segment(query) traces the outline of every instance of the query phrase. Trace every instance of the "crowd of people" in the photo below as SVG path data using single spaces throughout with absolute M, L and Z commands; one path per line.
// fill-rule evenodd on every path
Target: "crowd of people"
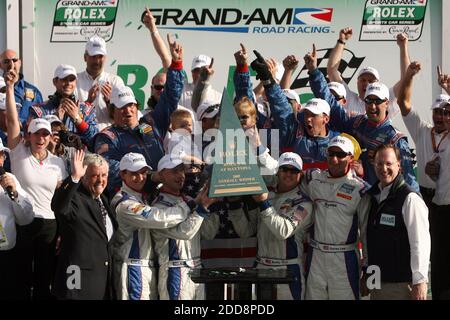
M 358 92 L 353 92 L 342 79 L 338 69 L 344 48 L 352 37 L 352 28 L 342 28 L 329 60 L 326 76 L 318 69 L 315 46 L 304 57 L 314 98 L 302 105 L 297 93 L 289 88 L 290 78 L 300 59 L 288 54 L 282 65 L 254 50 L 256 58 L 252 61 L 244 44 L 233 54 L 236 60 L 234 110 L 267 185 L 269 193 L 218 198 L 209 196 L 208 180 L 211 175 L 220 121 L 222 94 L 211 87 L 214 60 L 203 54 L 196 57 L 191 66 L 192 84 L 184 76 L 183 46 L 168 35 L 166 44 L 160 35 L 151 12 L 147 8 L 143 20 L 164 69 L 151 80 L 151 96 L 145 107 L 139 105 L 131 89 L 117 76 L 104 71 L 107 49 L 104 39 L 94 35 L 86 43 L 84 55 L 87 70 L 79 72 L 69 64 L 57 65 L 53 79 L 55 93 L 45 102 L 38 88 L 27 82 L 20 72 L 22 62 L 14 50 L 1 53 L 0 104 L 0 204 L 0 299 L 43 299 L 196 300 L 205 299 L 205 286 L 191 281 L 190 270 L 202 267 L 201 240 L 216 238 L 226 216 L 238 238 L 257 237 L 255 268 L 290 269 L 294 282 L 276 287 L 276 299 L 326 299 L 357 300 L 370 294 L 370 299 L 427 299 L 430 261 L 433 299 L 450 298 L 450 252 L 447 248 L 450 202 L 450 170 L 445 164 L 450 158 L 450 76 L 438 71 L 438 83 L 445 91 L 431 105 L 433 123 L 426 123 L 412 106 L 413 77 L 420 71 L 420 62 L 410 62 L 407 35 L 399 34 L 396 39 L 400 50 L 400 80 L 390 89 L 383 83 L 377 70 L 369 65 L 361 69 L 357 78 Z M 415 156 L 406 137 L 393 126 L 392 119 L 400 113 L 416 146 Z M 277 130 L 276 139 L 260 139 L 260 129 L 266 129 L 270 138 Z M 250 76 L 250 67 L 256 72 L 259 83 L 254 86 Z M 372 280 L 374 267 L 379 274 Z M 271 153 L 278 147 L 281 155 Z

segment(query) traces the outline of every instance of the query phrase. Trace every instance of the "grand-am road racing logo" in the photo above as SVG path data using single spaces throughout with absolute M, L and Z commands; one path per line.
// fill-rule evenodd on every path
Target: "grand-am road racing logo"
M 256 9 L 250 12 L 243 12 L 243 10 L 236 8 L 196 9 L 190 9 L 186 10 L 171 8 L 163 9 L 152 9 L 152 13 L 156 19 L 156 23 L 160 29 L 184 30 L 218 32 L 252 33 L 256 34 L 261 33 L 330 33 L 333 10 L 332 8 L 290 8 L 282 9 L 276 8 Z

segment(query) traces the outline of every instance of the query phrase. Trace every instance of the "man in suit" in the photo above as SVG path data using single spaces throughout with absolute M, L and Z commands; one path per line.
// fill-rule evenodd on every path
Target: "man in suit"
M 91 299 L 98 300 L 111 298 L 112 287 L 110 278 L 111 272 L 111 259 L 109 242 L 118 224 L 110 208 L 108 198 L 102 194 L 106 187 L 109 167 L 107 161 L 102 157 L 96 154 L 85 155 L 83 150 L 77 150 L 72 161 L 72 173 L 55 192 L 52 202 L 52 208 L 58 222 L 61 238 L 61 250 L 59 255 L 53 288 L 53 294 L 60 299 L 81 299 L 86 300 Z

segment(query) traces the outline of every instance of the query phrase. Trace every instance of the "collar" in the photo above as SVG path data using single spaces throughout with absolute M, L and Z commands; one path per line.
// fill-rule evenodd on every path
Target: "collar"
M 398 189 L 406 183 L 404 179 L 402 174 L 400 172 L 391 184 L 383 188 L 382 188 L 380 183 L 379 181 L 375 182 L 369 190 L 368 193 L 373 196 L 375 196 L 381 193 L 381 191 L 386 189 L 387 187 L 389 191 L 388 197 L 396 193 Z
M 105 73 L 103 69 L 102 72 L 95 78 L 92 77 L 87 70 L 88 69 L 85 69 L 85 73 L 88 78 L 93 81 L 97 80 L 101 78 L 102 78 Z
M 126 193 L 131 196 L 133 196 L 139 199 L 143 199 L 143 193 L 135 190 L 131 188 L 123 182 L 122 183 L 121 191 L 125 192 Z

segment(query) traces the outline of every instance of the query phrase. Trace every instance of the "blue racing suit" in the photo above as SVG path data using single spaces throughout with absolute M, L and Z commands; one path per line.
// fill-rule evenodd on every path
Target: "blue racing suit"
M 62 120 L 63 124 L 67 127 L 68 131 L 79 135 L 83 143 L 88 146 L 89 150 L 92 150 L 94 137 L 98 132 L 97 124 L 96 122 L 95 107 L 91 103 L 79 102 L 80 118 L 81 116 L 82 121 L 77 127 L 72 118 L 66 114 Z M 39 118 L 43 118 L 48 115 L 57 115 L 57 110 L 59 106 L 59 99 L 53 99 L 53 98 L 41 104 L 33 105 L 29 110 L 29 117 L 32 119 Z
M 412 187 L 415 192 L 419 193 L 419 186 L 416 180 L 413 168 L 413 160 L 406 136 L 394 128 L 390 119 L 388 118 L 379 123 L 374 123 L 369 120 L 366 115 L 362 115 L 351 117 L 347 114 L 344 108 L 339 104 L 331 93 L 327 85 L 326 79 L 319 69 L 315 69 L 309 77 L 311 88 L 315 96 L 325 100 L 330 104 L 331 112 L 330 125 L 333 129 L 348 133 L 356 138 L 360 144 L 363 151 L 360 158 L 362 160 L 364 171 L 364 178 L 370 185 L 374 184 L 377 180 L 372 162 L 372 155 L 375 148 L 382 144 L 392 144 L 400 149 L 401 159 L 401 164 L 405 181 Z
M 32 105 L 42 103 L 43 101 L 42 95 L 39 89 L 33 85 L 25 81 L 21 73 L 19 76 L 19 81 L 15 83 L 14 88 L 15 99 L 16 103 L 21 105 L 21 107 L 18 111 L 19 120 L 24 126 L 29 117 L 29 110 Z
M 171 114 L 176 110 L 183 88 L 183 77 L 182 62 L 172 64 L 167 73 L 167 78 L 165 89 L 161 95 L 160 99 L 153 112 L 151 122 L 142 123 L 133 128 L 116 126 L 118 125 L 113 125 L 102 130 L 95 138 L 95 152 L 105 157 L 109 164 L 108 191 L 110 195 L 114 195 L 121 185 L 121 179 L 119 175 L 119 164 L 122 157 L 129 152 L 141 153 L 145 158 L 147 163 L 155 170 L 159 161 L 164 155 L 163 140 L 169 127 Z
M 272 84 L 264 87 L 266 95 L 270 105 L 271 113 L 274 125 L 271 129 L 279 129 L 279 139 L 280 143 L 279 148 L 282 153 L 292 151 L 300 155 L 304 163 L 304 169 L 313 168 L 327 169 L 327 160 L 326 153 L 329 142 L 332 138 L 340 134 L 339 132 L 328 129 L 328 134 L 324 137 L 313 137 L 309 136 L 304 127 L 304 116 L 303 112 L 299 112 L 296 116 L 289 102 L 278 84 Z M 235 72 L 235 79 L 236 97 L 239 98 L 245 95 L 253 98 L 249 71 L 246 72 Z M 258 126 L 267 122 L 265 115 L 258 113 Z

